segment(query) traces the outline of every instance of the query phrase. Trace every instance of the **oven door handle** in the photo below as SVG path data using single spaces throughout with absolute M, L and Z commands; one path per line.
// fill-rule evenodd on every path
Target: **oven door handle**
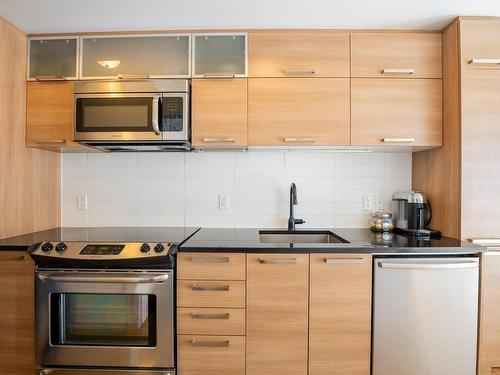
M 157 276 L 135 277 L 123 277 L 115 276 L 105 277 L 77 276 L 73 275 L 69 276 L 63 275 L 51 275 L 42 273 L 37 276 L 42 282 L 51 281 L 62 282 L 85 283 L 125 283 L 144 284 L 161 283 L 169 279 L 169 274 L 155 275 Z
M 160 97 L 161 96 L 157 95 L 153 97 L 152 108 L 152 126 L 154 131 L 156 135 L 160 136 L 161 135 L 159 127 L 160 116 L 159 109 L 160 101 Z

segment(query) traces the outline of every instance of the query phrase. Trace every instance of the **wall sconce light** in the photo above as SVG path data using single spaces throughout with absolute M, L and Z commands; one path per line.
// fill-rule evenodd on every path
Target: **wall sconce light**
M 121 62 L 120 60 L 100 60 L 96 62 L 101 66 L 109 69 L 113 69 L 119 66 Z

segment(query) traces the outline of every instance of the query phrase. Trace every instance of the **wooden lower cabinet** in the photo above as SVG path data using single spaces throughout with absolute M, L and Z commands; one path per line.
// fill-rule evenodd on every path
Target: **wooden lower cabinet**
M 246 375 L 307 375 L 308 339 L 308 288 L 309 254 L 269 254 L 247 254 L 247 332 Z
M 370 375 L 371 328 L 371 300 L 372 268 L 371 255 L 351 254 L 311 254 L 310 263 L 310 302 L 309 325 L 309 375 Z
M 0 327 L 1 331 L 0 350 L 0 370 L 1 374 L 18 375 L 33 375 L 36 368 L 34 349 L 34 265 L 29 255 L 22 251 L 5 251 L 0 253 L 0 282 L 2 286 L 0 293 Z
M 177 335 L 177 367 L 179 375 L 245 375 L 245 336 L 221 336 L 191 335 Z

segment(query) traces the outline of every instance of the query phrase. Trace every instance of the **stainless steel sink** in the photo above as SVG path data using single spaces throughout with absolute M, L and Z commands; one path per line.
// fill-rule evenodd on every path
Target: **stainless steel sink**
M 259 233 L 260 243 L 317 243 L 319 244 L 324 243 L 347 243 L 349 242 L 330 231 L 306 230 L 293 231 L 281 230 L 261 230 Z

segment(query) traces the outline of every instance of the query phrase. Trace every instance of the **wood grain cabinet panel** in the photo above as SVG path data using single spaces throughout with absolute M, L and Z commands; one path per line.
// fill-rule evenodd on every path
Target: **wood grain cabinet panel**
M 337 78 L 250 78 L 249 83 L 249 145 L 256 146 L 294 146 L 349 145 L 350 137 L 350 114 L 349 79 Z
M 219 308 L 177 308 L 177 334 L 184 334 L 217 335 L 245 335 L 245 309 Z
M 196 79 L 192 81 L 192 141 L 194 146 L 204 148 L 235 148 L 247 146 L 247 79 L 239 78 L 241 79 Z
M 241 308 L 245 307 L 245 281 L 210 281 L 188 280 L 178 280 L 177 285 L 177 307 L 216 307 Z
M 2 330 L 2 339 L 0 343 L 0 363 L 2 367 L 1 373 L 13 375 L 29 375 L 34 374 L 36 368 L 34 346 L 34 275 L 34 265 L 31 259 L 25 252 L 17 251 L 0 252 L 0 280 L 2 287 L 0 294 L 1 303 L 0 314 L 0 326 Z
M 415 33 L 401 32 L 399 33 L 351 33 L 351 71 L 352 77 L 385 77 L 430 78 L 442 78 L 441 33 Z
M 416 80 L 400 79 L 352 79 L 351 88 L 352 94 L 351 144 L 355 146 L 442 146 L 442 81 L 435 79 L 420 79 Z
M 349 33 L 332 31 L 289 31 L 285 32 L 274 31 L 270 32 L 253 32 L 249 34 L 249 76 L 254 77 L 350 77 L 349 46 Z
M 27 101 L 26 140 L 27 146 L 57 151 L 59 151 L 63 148 L 80 148 L 81 146 L 73 141 L 74 137 L 74 103 L 73 82 L 55 82 L 27 82 Z
M 214 280 L 246 280 L 246 258 L 244 253 L 204 253 L 182 252 L 177 255 L 178 266 L 177 264 L 177 279 Z
M 184 375 L 245 375 L 245 337 L 239 336 L 209 336 L 177 335 L 177 363 L 178 373 Z
M 247 358 L 246 375 L 275 375 L 279 374 L 296 375 L 307 375 L 308 339 L 308 278 L 309 258 L 308 254 L 247 254 Z
M 371 296 L 372 270 L 371 255 L 351 254 L 311 254 L 310 263 L 310 305 L 309 328 L 309 375 L 370 375 L 371 325 Z
M 484 18 L 486 19 L 460 19 L 460 26 L 461 50 L 461 57 L 463 73 L 467 74 L 477 70 L 500 70 L 500 22 L 498 18 L 496 19 Z

